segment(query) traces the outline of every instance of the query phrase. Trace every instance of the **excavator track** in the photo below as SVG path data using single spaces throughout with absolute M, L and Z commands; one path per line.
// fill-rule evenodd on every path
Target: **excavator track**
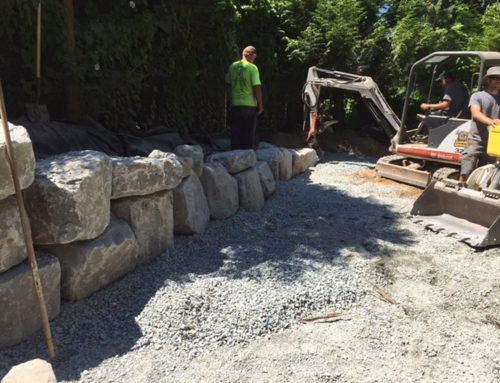
M 459 170 L 456 168 L 444 167 L 436 170 L 432 175 L 432 180 L 436 180 L 438 181 L 452 178 L 452 176 L 456 176 L 457 180 L 459 175 Z
M 382 157 L 377 161 L 376 168 L 377 173 L 382 177 L 390 179 L 423 188 L 425 188 L 430 183 L 432 174 L 428 171 L 422 170 L 423 166 L 419 163 L 407 157 L 399 155 L 390 155 L 388 156 Z

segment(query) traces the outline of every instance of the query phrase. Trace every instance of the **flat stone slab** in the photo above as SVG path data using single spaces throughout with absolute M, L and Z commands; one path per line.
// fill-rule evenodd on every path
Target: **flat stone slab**
M 258 172 L 262 189 L 265 198 L 269 198 L 275 192 L 277 187 L 277 183 L 273 175 L 268 163 L 264 161 L 260 161 L 256 164 L 255 168 Z
M 230 174 L 233 174 L 241 172 L 252 167 L 256 164 L 256 155 L 254 151 L 250 149 L 245 150 L 236 150 L 225 152 L 221 152 L 210 155 L 207 162 L 217 163 L 221 163 L 226 169 Z
M 44 250 L 56 256 L 61 264 L 61 294 L 63 298 L 74 301 L 82 299 L 90 295 L 131 271 L 135 268 L 138 262 L 138 243 L 130 227 L 127 222 L 113 217 L 110 223 L 103 234 L 94 240 L 74 242 L 64 245 L 58 245 L 44 246 Z
M 111 199 L 115 199 L 134 196 L 142 196 L 155 193 L 161 191 L 175 188 L 182 181 L 182 164 L 175 158 L 171 156 L 166 156 L 161 158 L 157 157 L 153 158 L 145 157 L 132 157 L 128 158 L 122 157 L 112 157 L 113 174 L 112 183 L 112 192 Z M 157 150 L 156 155 L 159 154 Z
M 175 147 L 174 153 L 181 157 L 187 158 L 191 158 L 193 161 L 193 169 L 196 174 L 200 176 L 203 169 L 204 159 L 204 155 L 202 147 L 198 145 L 180 145 Z
M 53 370 L 51 364 L 41 359 L 35 359 L 24 363 L 14 366 L 1 381 L 1 383 L 57 383 L 57 381 Z
M 239 208 L 238 183 L 236 179 L 228 173 L 225 167 L 219 163 L 206 163 L 204 167 L 202 175 L 200 178 L 208 204 L 210 212 L 210 217 L 213 219 L 225 219 L 235 214 Z
M 303 148 L 299 149 L 288 149 L 292 154 L 292 175 L 294 176 L 301 173 L 305 172 L 308 168 L 314 166 L 319 160 L 316 151 L 312 148 Z
M 41 245 L 50 244 L 62 244 L 95 238 L 103 232 L 109 223 L 110 211 L 111 181 L 111 159 L 103 153 L 95 151 L 82 151 L 69 153 L 45 159 L 37 162 L 35 181 L 24 193 L 26 208 L 29 214 L 31 223 L 33 240 L 35 244 Z
M 39 308 L 31 270 L 27 260 L 22 263 L 1 274 L 0 275 L 0 346 L 10 346 L 16 344 L 29 337 L 42 328 L 42 324 L 39 312 Z M 38 253 L 37 262 L 43 289 L 49 320 L 59 315 L 60 305 L 60 286 L 61 270 L 57 258 Z
M 191 234 L 204 232 L 209 221 L 210 213 L 207 200 L 204 193 L 203 188 L 199 179 L 195 172 L 192 172 L 190 176 L 185 179 L 174 191 L 174 233 L 187 235 Z
M 14 266 L 18 264 L 27 258 L 26 246 L 25 246 L 21 223 L 16 199 L 13 195 L 0 201 L 0 273 L 4 272 Z
M 17 174 L 19 178 L 20 186 L 23 189 L 27 188 L 33 182 L 35 175 L 35 158 L 30 138 L 25 128 L 21 126 L 8 123 L 16 165 Z M 15 194 L 15 190 L 6 150 L 5 138 L 2 130 L 0 134 L 0 200 L 9 196 Z
M 173 191 L 164 191 L 146 196 L 138 197 L 131 197 L 112 201 L 111 210 L 115 216 L 128 222 L 137 240 L 139 248 L 138 253 L 138 264 L 147 261 L 159 255 L 174 244 L 173 194 Z
M 233 176 L 238 180 L 238 186 L 240 206 L 247 211 L 258 211 L 262 209 L 264 205 L 264 196 L 258 172 L 255 168 L 252 168 L 237 174 Z

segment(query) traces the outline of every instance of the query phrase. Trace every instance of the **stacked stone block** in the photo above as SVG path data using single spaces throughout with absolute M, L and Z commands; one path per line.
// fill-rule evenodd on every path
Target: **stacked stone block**
M 24 128 L 11 126 L 22 186 L 32 228 L 32 237 L 37 250 L 42 251 L 39 263 L 50 319 L 58 315 L 61 296 L 68 300 L 79 300 L 85 298 L 134 269 L 139 264 L 153 259 L 174 244 L 174 234 L 190 235 L 204 232 L 211 219 L 224 219 L 233 215 L 241 208 L 248 211 L 257 211 L 263 208 L 265 199 L 273 196 L 279 183 L 305 170 L 316 163 L 318 159 L 313 149 L 286 149 L 263 144 L 258 150 L 238 150 L 212 154 L 205 160 L 201 146 L 183 145 L 176 147 L 173 154 L 155 150 L 147 157 L 118 158 L 93 151 L 73 152 L 42 160 L 35 164 L 31 143 Z M 0 346 L 11 345 L 27 337 L 41 327 L 37 303 L 24 243 L 9 171 L 1 157 L 0 162 L 0 306 L 0 328 L 8 328 L 0 336 Z M 4 146 L 0 139 L 0 157 L 4 155 Z
M 0 309 L 0 346 L 8 346 L 18 343 L 42 327 L 37 299 L 30 266 L 27 259 L 27 253 L 22 230 L 15 192 L 14 185 L 7 156 L 6 148 L 3 133 L 0 137 Z M 8 124 L 11 137 L 18 176 L 21 188 L 26 189 L 32 184 L 35 177 L 35 159 L 31 142 L 24 127 Z M 45 255 L 37 254 L 39 272 L 47 306 L 48 318 L 53 318 L 58 315 L 60 307 L 60 266 L 57 258 Z

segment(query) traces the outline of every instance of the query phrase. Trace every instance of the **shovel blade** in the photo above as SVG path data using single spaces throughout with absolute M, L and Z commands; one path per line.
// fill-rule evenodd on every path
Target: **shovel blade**
M 473 247 L 486 247 L 500 244 L 500 199 L 493 193 L 488 193 L 464 188 L 460 189 L 444 181 L 432 181 L 431 183 L 414 203 L 411 213 L 414 217 L 414 221 L 422 224 L 430 230 L 447 234 Z

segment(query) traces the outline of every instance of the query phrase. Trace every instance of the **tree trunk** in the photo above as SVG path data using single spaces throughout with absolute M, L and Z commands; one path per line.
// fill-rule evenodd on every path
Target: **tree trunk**
M 71 68 L 65 83 L 66 105 L 65 116 L 70 121 L 75 121 L 79 120 L 81 116 L 80 93 L 80 87 L 78 75 L 75 70 L 76 56 L 75 18 L 74 5 L 73 0 L 62 0 L 66 18 L 67 51 L 68 57 L 71 64 Z

